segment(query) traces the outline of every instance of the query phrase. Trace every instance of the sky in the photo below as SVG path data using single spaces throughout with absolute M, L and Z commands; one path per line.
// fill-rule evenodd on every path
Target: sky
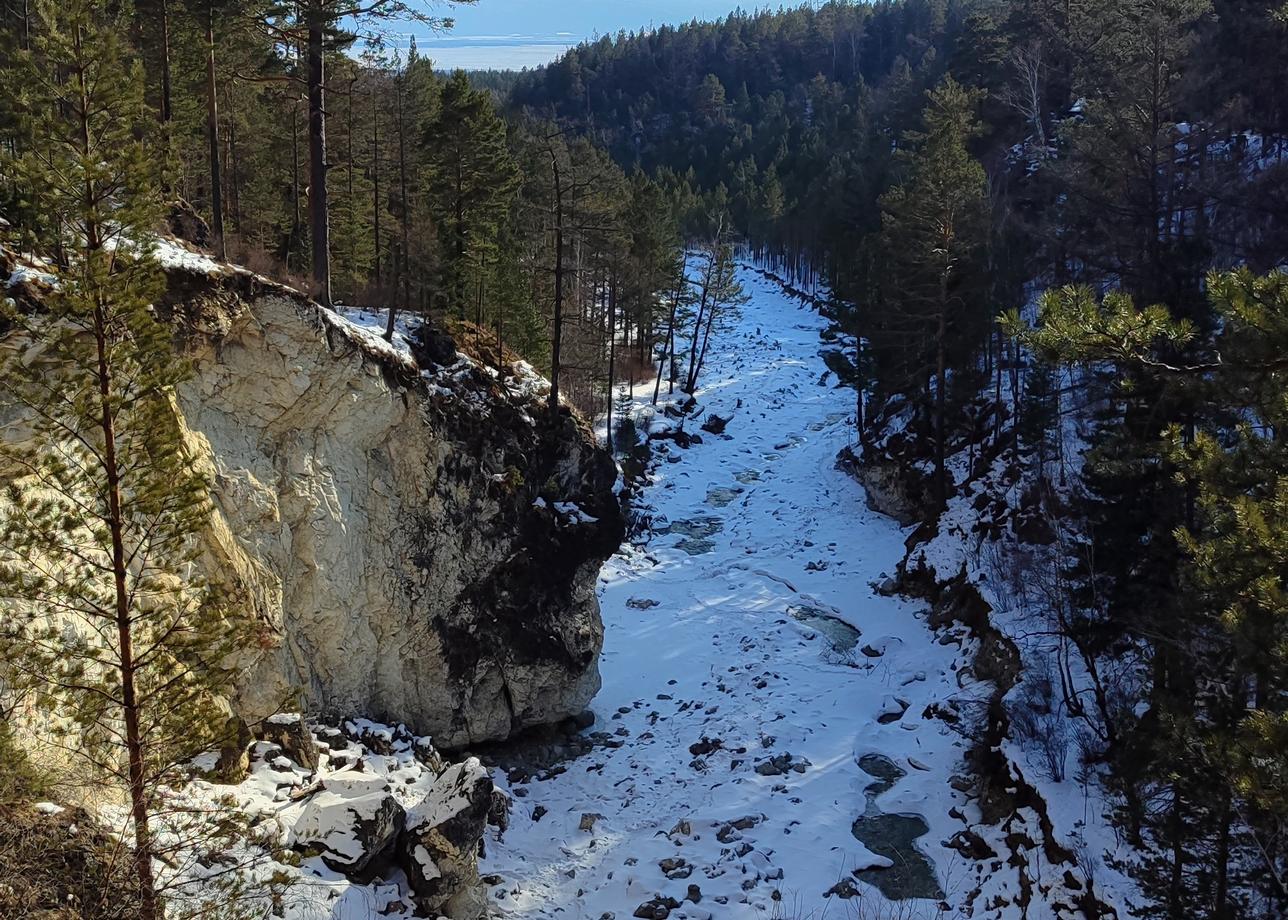
M 596 36 L 698 19 L 720 18 L 739 5 L 738 0 L 480 0 L 472 6 L 433 5 L 435 15 L 451 15 L 457 23 L 449 33 L 431 34 L 422 29 L 416 33 L 418 48 L 442 69 L 523 68 L 548 63 L 573 45 Z M 744 9 L 756 8 L 757 3 L 742 3 Z

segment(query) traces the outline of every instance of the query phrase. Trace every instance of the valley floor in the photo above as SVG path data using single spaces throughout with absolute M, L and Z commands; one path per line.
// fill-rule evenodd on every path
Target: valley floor
M 500 877 L 491 894 L 497 912 L 513 918 L 667 916 L 678 917 L 951 917 L 977 886 L 1006 896 L 1008 869 L 981 880 L 976 865 L 943 844 L 976 817 L 960 777 L 963 754 L 989 688 L 957 673 L 963 651 L 927 628 L 924 606 L 881 595 L 873 588 L 896 569 L 906 534 L 893 521 L 866 508 L 860 486 L 835 467 L 836 455 L 852 436 L 853 390 L 837 387 L 818 356 L 825 320 L 748 267 L 740 275 L 751 300 L 714 337 L 698 400 L 702 410 L 730 418 L 725 437 L 697 431 L 704 439 L 685 451 L 664 440 L 653 445 L 666 452 L 641 500 L 653 520 L 653 538 L 610 559 L 600 578 L 606 630 L 602 691 L 593 703 L 597 729 L 613 733 L 613 743 L 507 789 L 515 798 L 511 825 L 501 841 L 490 841 L 483 872 Z M 652 386 L 636 388 L 636 414 L 647 422 Z M 945 721 L 926 711 L 934 704 L 962 716 Z

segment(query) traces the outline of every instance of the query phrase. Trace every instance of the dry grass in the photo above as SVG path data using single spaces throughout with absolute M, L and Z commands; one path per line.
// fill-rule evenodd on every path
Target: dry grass
M 96 827 L 91 817 L 81 810 L 69 809 L 57 815 L 47 815 L 26 804 L 0 805 L 0 917 L 22 920 L 28 918 L 47 920 L 129 920 L 138 916 L 139 901 L 129 848 Z

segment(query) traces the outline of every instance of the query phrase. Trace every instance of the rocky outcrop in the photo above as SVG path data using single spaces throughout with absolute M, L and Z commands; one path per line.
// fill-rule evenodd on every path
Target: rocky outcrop
M 965 627 L 976 644 L 967 669 L 976 678 L 994 685 L 976 738 L 965 759 L 974 780 L 969 786 L 983 823 L 997 828 L 1010 852 L 1006 861 L 1017 870 L 1018 891 L 1017 904 L 1023 909 L 1038 896 L 1052 908 L 1089 918 L 1116 917 L 1114 909 L 1099 899 L 1092 879 L 1080 880 L 1077 856 L 1059 841 L 1045 799 L 1005 750 L 1011 721 L 1006 698 L 1022 677 L 1023 665 L 1018 647 L 992 623 L 993 610 L 963 568 L 951 578 L 941 579 L 933 569 L 908 559 L 900 566 L 899 583 L 901 594 L 926 600 L 930 605 L 927 623 L 932 629 L 944 630 L 958 624 Z M 996 855 L 980 836 L 969 830 L 948 844 L 969 859 L 992 860 Z M 1037 852 L 1048 866 L 1066 867 L 1058 883 L 1044 882 L 1030 867 Z M 1035 826 L 1029 827 L 1030 814 Z
M 428 738 L 414 735 L 405 728 L 352 719 L 340 727 L 306 723 L 296 716 L 287 749 L 272 739 L 282 733 L 265 730 L 248 751 L 249 773 L 243 780 L 227 786 L 215 777 L 193 783 L 186 792 L 198 807 L 234 808 L 260 832 L 249 845 L 260 848 L 245 861 L 258 875 L 271 875 L 291 887 L 291 897 L 299 904 L 320 896 L 314 881 L 333 893 L 341 879 L 358 887 L 397 881 L 398 898 L 381 913 L 422 916 L 472 920 L 487 916 L 487 896 L 477 865 L 490 823 L 503 830 L 508 797 L 494 788 L 489 771 L 475 757 L 447 764 Z M 375 889 L 369 889 L 357 900 L 367 901 Z
M 620 542 L 624 525 L 613 489 L 617 467 L 574 414 L 546 409 L 542 380 L 522 364 L 489 369 L 459 354 L 451 365 L 424 372 L 408 349 L 395 347 L 299 294 L 245 271 L 219 266 L 170 244 L 163 253 L 170 285 L 160 309 L 176 326 L 176 345 L 191 358 L 195 373 L 177 396 L 181 419 L 197 459 L 212 472 L 216 513 L 200 547 L 207 574 L 257 615 L 261 633 L 247 659 L 234 706 L 249 723 L 269 716 L 294 696 L 310 713 L 331 719 L 359 715 L 407 725 L 446 748 L 503 738 L 526 726 L 555 721 L 581 711 L 597 690 L 602 630 L 594 588 L 598 568 Z M 38 302 L 39 289 L 8 266 L 10 295 Z
M 863 486 L 866 503 L 871 510 L 892 518 L 902 526 L 910 526 L 926 519 L 929 503 L 923 483 L 913 477 L 908 469 L 889 459 L 871 460 L 860 457 L 847 446 L 837 456 L 837 468 L 852 476 Z
M 494 792 L 491 778 L 475 758 L 447 768 L 437 779 L 431 794 L 409 811 L 405 833 L 400 844 L 403 864 L 418 905 L 431 914 L 444 914 L 453 917 L 468 917 L 486 914 L 486 900 L 478 870 L 479 846 L 492 809 Z

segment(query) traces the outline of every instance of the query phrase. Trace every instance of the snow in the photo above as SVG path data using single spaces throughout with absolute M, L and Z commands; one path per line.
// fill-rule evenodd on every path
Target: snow
M 986 541 L 972 531 L 979 514 L 972 502 L 981 489 L 1004 497 L 1012 507 L 1018 506 L 1029 481 L 1011 482 L 1006 470 L 1009 455 L 1003 454 L 981 478 L 979 485 L 952 498 L 941 517 L 938 535 L 914 551 L 913 560 L 945 578 L 963 570 L 992 608 L 990 622 L 1018 647 L 1025 676 L 1038 678 L 1062 671 L 1074 694 L 1090 699 L 1091 679 L 1079 658 L 1058 635 L 1053 612 L 1046 610 L 1041 574 L 1067 564 L 1076 534 L 1066 532 L 1062 523 L 1053 520 L 1058 539 L 1050 548 L 1020 543 L 1007 531 L 999 541 Z M 1001 750 L 1045 800 L 1055 839 L 1077 855 L 1082 874 L 1094 877 L 1098 895 L 1128 915 L 1122 905 L 1142 901 L 1135 882 L 1112 856 L 1122 857 L 1120 836 L 1111 819 L 1114 803 L 1103 782 L 1103 766 L 1078 767 L 1077 719 L 1058 709 L 1051 716 L 1050 741 L 1007 737 Z M 1087 449 L 1094 406 L 1066 406 L 1059 431 L 1064 443 L 1063 476 L 1051 462 L 1058 504 L 1071 503 Z M 1135 678 L 1112 660 L 1100 660 L 1101 679 L 1125 687 Z M 1006 696 L 1009 708 L 1023 707 L 1024 680 Z M 951 464 L 955 481 L 966 479 L 965 458 L 959 454 Z M 1060 387 L 1073 390 L 1075 381 L 1061 377 Z M 1060 771 L 1052 770 L 1052 759 L 1060 764 Z
M 362 842 L 355 832 L 357 823 L 374 821 L 385 801 L 386 780 L 381 776 L 339 777 L 331 781 L 325 789 L 311 797 L 289 833 L 289 842 L 293 845 L 316 845 L 325 849 L 340 861 L 350 864 L 357 863 L 365 854 Z M 291 764 L 284 758 L 276 758 L 285 762 L 284 767 L 289 771 Z
M 556 502 L 552 505 L 556 511 L 566 519 L 576 523 L 596 523 L 599 519 L 584 511 L 580 506 L 572 502 Z
M 156 830 L 161 848 L 179 845 L 177 861 L 155 863 L 173 905 L 184 915 L 201 913 L 225 894 L 227 884 L 247 886 L 239 904 L 249 916 L 271 916 L 286 920 L 369 920 L 418 917 L 406 878 L 399 870 L 363 885 L 346 877 L 310 851 L 323 850 L 333 865 L 354 865 L 364 856 L 356 833 L 358 822 L 371 822 L 390 796 L 406 811 L 410 827 L 435 826 L 465 808 L 474 783 L 486 773 L 477 759 L 439 767 L 428 738 L 414 736 L 402 726 L 390 726 L 364 719 L 347 720 L 342 731 L 319 725 L 312 726 L 319 753 L 318 769 L 310 772 L 288 759 L 277 745 L 262 741 L 252 745 L 250 776 L 233 786 L 198 776 L 181 789 L 164 789 Z M 208 854 L 203 852 L 201 821 L 227 822 L 230 818 L 244 822 L 245 831 L 231 848 Z M 130 820 L 124 805 L 103 807 L 98 814 L 128 840 Z M 416 853 L 418 863 L 429 879 L 441 874 L 426 851 Z M 301 716 L 286 713 L 267 720 L 277 725 L 296 723 Z M 204 756 L 192 765 L 198 773 L 214 766 L 214 756 Z M 305 855 L 289 853 L 296 843 L 307 848 Z M 272 904 L 274 886 L 281 899 L 280 907 Z
M 174 240 L 159 236 L 154 242 L 152 252 L 157 261 L 163 268 L 190 272 L 214 277 L 227 274 L 237 269 L 225 263 L 218 262 L 206 255 L 190 250 Z
M 17 266 L 7 278 L 7 286 L 11 288 L 27 285 L 47 286 L 52 288 L 57 286 L 57 278 L 52 274 L 31 266 Z
M 928 828 L 914 846 L 930 860 L 946 901 L 957 910 L 971 889 L 982 886 L 981 905 L 994 895 L 1015 896 L 1020 886 L 1010 866 L 984 873 L 944 843 L 979 816 L 967 795 L 951 787 L 991 689 L 964 671 L 972 649 L 963 637 L 943 644 L 924 622 L 924 605 L 878 595 L 871 586 L 884 580 L 903 556 L 906 531 L 866 507 L 859 485 L 835 468 L 836 454 L 852 437 L 853 392 L 820 385 L 820 335 L 827 322 L 747 267 L 739 275 L 752 300 L 713 337 L 699 410 L 731 418 L 725 438 L 708 434 L 689 450 L 654 440 L 659 463 L 635 510 L 654 522 L 651 542 L 623 548 L 602 570 L 599 589 L 606 634 L 601 666 L 604 687 L 592 704 L 598 729 L 618 740 L 525 784 L 496 775 L 498 786 L 520 794 L 504 839 L 490 841 L 482 872 L 502 879 L 491 891 L 496 911 L 513 918 L 626 916 L 658 895 L 682 902 L 673 918 L 851 915 L 858 903 L 825 895 L 844 878 L 854 882 L 864 903 L 880 907 L 885 897 L 851 871 L 892 863 L 857 840 L 851 826 L 872 807 L 882 814 L 920 816 Z M 863 633 L 854 650 L 840 649 L 811 621 L 789 611 L 805 609 L 840 619 Z M 869 754 L 888 759 L 902 775 L 869 803 L 864 791 L 879 781 L 858 763 Z M 915 899 L 885 906 L 910 918 L 942 916 L 937 900 Z M 651 430 L 650 387 L 632 409 L 641 430 Z M 932 704 L 961 712 L 956 726 L 926 713 Z M 708 500 L 715 487 L 742 489 L 723 505 Z M 1001 854 L 1006 852 L 995 829 L 975 827 Z M 1013 824 L 1040 839 L 1036 816 Z M 1034 920 L 1057 916 L 1036 903 L 1026 915 Z M 689 867 L 669 872 L 658 862 L 678 857 Z M 684 900 L 691 884 L 701 887 L 701 903 Z M 590 831 L 582 830 L 582 815 L 598 815 Z M 989 916 L 1020 917 L 1018 906 Z
M 450 766 L 438 777 L 437 782 L 428 794 L 407 809 L 407 827 L 411 830 L 436 827 L 461 811 L 462 803 L 468 803 L 468 793 L 484 770 L 479 760 L 473 756 Z M 418 860 L 424 864 L 429 859 L 420 860 L 418 853 Z
M 410 345 L 411 331 L 405 318 L 396 318 L 393 342 L 385 339 L 384 334 L 387 327 L 387 310 L 368 310 L 338 305 L 330 310 L 324 308 L 327 319 L 365 347 L 369 351 L 383 356 L 399 364 L 414 366 Z

